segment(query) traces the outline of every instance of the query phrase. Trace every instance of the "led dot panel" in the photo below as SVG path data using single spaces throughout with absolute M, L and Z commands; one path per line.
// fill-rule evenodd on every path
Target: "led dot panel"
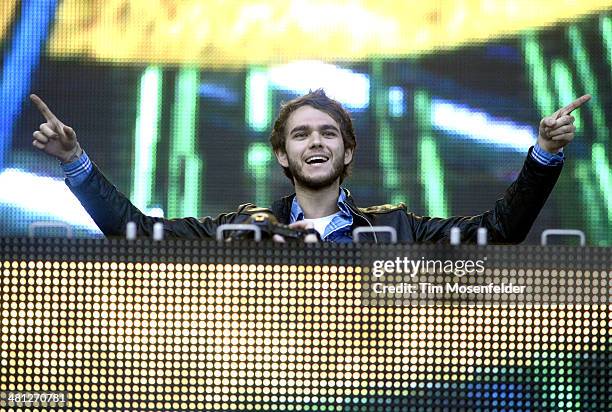
M 363 256 L 392 256 L 410 252 L 421 256 L 452 249 L 446 246 L 385 246 L 314 244 L 297 249 L 288 245 L 171 241 L 163 242 L 111 240 L 0 239 L 0 391 L 66 391 L 68 408 L 79 410 L 347 410 L 351 411 L 390 410 L 608 411 L 612 408 L 609 385 L 612 380 L 611 334 L 612 316 L 609 304 L 513 304 L 490 303 L 471 305 L 447 302 L 430 305 L 363 301 L 366 271 Z M 537 262 L 558 261 L 559 270 L 593 272 L 601 283 L 610 276 L 610 249 L 563 247 L 563 259 L 558 248 L 528 247 L 490 247 L 490 254 L 506 264 L 511 263 L 527 278 L 538 276 Z

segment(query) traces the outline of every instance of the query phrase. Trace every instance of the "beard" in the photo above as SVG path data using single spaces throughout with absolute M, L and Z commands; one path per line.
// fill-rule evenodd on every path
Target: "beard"
M 331 170 L 326 175 L 314 176 L 307 176 L 300 166 L 300 162 L 295 162 L 291 159 L 288 159 L 288 167 L 294 179 L 294 183 L 298 184 L 303 187 L 314 190 L 318 190 L 329 187 L 336 182 L 336 180 L 340 178 L 344 169 L 344 158 L 334 158 L 331 166 Z

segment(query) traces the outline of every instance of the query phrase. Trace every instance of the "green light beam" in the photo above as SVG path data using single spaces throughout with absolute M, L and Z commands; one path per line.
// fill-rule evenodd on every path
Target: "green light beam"
M 195 143 L 197 137 L 195 132 L 198 99 L 199 71 L 194 68 L 184 68 L 179 71 L 176 82 L 170 149 L 169 170 L 168 217 L 191 216 L 196 217 L 200 215 L 201 197 L 201 183 L 203 168 L 203 162 L 198 156 Z
M 159 124 L 161 107 L 162 71 L 158 66 L 151 66 L 146 69 L 141 77 L 139 85 L 138 101 L 136 123 L 134 138 L 134 172 L 130 199 L 134 205 L 146 213 L 147 209 L 151 207 L 153 202 L 153 187 L 155 179 L 157 146 L 159 139 Z
M 245 154 L 245 162 L 247 166 L 248 174 L 254 179 L 255 183 L 254 187 L 255 191 L 255 204 L 261 207 L 267 207 L 271 204 L 269 185 L 270 168 L 274 157 L 270 146 L 266 143 L 260 142 L 255 142 L 250 145 Z
M 592 207 L 600 201 L 596 188 L 592 185 L 591 167 L 590 163 L 585 160 L 578 159 L 575 170 L 575 176 L 579 184 L 578 186 L 581 192 L 581 197 L 583 200 L 583 214 L 587 221 L 589 229 L 587 236 L 592 239 L 601 246 L 605 246 L 604 240 L 606 235 L 605 230 L 606 227 L 600 207 Z
M 554 99 L 551 93 L 548 84 L 548 77 L 547 66 L 544 61 L 543 53 L 539 42 L 534 32 L 527 32 L 522 40 L 522 45 L 527 71 L 527 78 L 531 80 L 531 84 L 536 105 L 542 116 L 549 115 L 555 111 Z
M 246 122 L 254 131 L 262 133 L 271 129 L 273 116 L 272 109 L 272 91 L 267 70 L 260 67 L 252 67 L 248 69 L 245 87 L 245 108 Z M 268 143 L 258 142 L 250 144 L 245 155 L 244 162 L 247 173 L 254 181 L 255 201 L 258 206 L 267 207 L 271 201 L 271 194 L 269 184 L 270 171 L 273 155 Z
M 604 49 L 608 63 L 612 70 L 612 19 L 608 16 L 603 16 L 600 20 L 600 27 L 602 35 L 602 40 L 604 45 Z
M 606 206 L 609 226 L 612 221 L 612 195 L 610 191 L 612 188 L 612 172 L 609 166 L 609 159 L 607 158 L 604 145 L 600 143 L 594 143 L 592 147 L 592 159 L 593 169 L 599 185 L 600 193 L 604 194 L 604 201 Z
M 420 90 L 415 93 L 414 100 L 414 111 L 420 139 L 418 146 L 419 158 L 420 178 L 424 191 L 424 197 L 429 216 L 444 217 L 448 217 L 450 214 L 445 191 L 444 176 L 444 170 L 437 144 L 432 136 L 431 113 L 431 100 L 427 92 Z
M 593 95 L 593 99 L 588 104 L 588 108 L 593 112 L 593 120 L 596 137 L 597 142 L 605 144 L 609 143 L 609 132 L 605 122 L 605 114 L 598 97 L 600 94 L 596 76 L 590 65 L 590 59 L 584 41 L 582 34 L 576 25 L 571 25 L 568 30 L 568 35 L 570 44 L 571 54 L 581 82 L 584 90 Z
M 246 123 L 254 130 L 258 132 L 265 132 L 270 129 L 273 115 L 271 110 L 272 104 L 272 97 L 267 70 L 259 67 L 253 67 L 248 70 L 246 81 L 246 96 L 245 111 Z
M 379 59 L 375 59 L 372 63 L 371 85 L 373 93 L 373 111 L 376 119 L 379 153 L 379 163 L 382 169 L 383 187 L 393 203 L 407 202 L 406 190 L 402 190 L 400 178 L 401 174 L 399 167 L 397 156 L 398 152 L 397 147 L 397 140 L 389 121 L 388 109 L 389 105 L 389 91 L 384 82 L 384 70 L 383 61 Z

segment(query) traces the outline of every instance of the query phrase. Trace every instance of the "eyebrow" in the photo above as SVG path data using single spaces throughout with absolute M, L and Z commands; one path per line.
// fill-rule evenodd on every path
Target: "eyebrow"
M 320 126 L 318 129 L 321 130 L 333 130 L 337 132 L 338 133 L 340 133 L 340 130 L 335 126 L 331 124 L 325 124 Z M 298 131 L 308 131 L 312 128 L 311 127 L 306 125 L 299 125 L 301 126 L 297 126 L 291 130 L 290 135 Z

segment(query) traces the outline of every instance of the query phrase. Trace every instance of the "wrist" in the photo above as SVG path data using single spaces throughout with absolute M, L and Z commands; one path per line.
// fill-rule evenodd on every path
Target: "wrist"
M 78 142 L 77 142 L 74 148 L 66 157 L 62 158 L 59 159 L 62 164 L 65 164 L 70 163 L 77 159 L 82 155 L 83 151 Z
M 541 138 L 538 138 L 537 143 L 540 149 L 541 149 L 552 155 L 555 155 L 562 151 L 562 147 L 557 147 L 559 146 L 548 144 L 550 143 Z

